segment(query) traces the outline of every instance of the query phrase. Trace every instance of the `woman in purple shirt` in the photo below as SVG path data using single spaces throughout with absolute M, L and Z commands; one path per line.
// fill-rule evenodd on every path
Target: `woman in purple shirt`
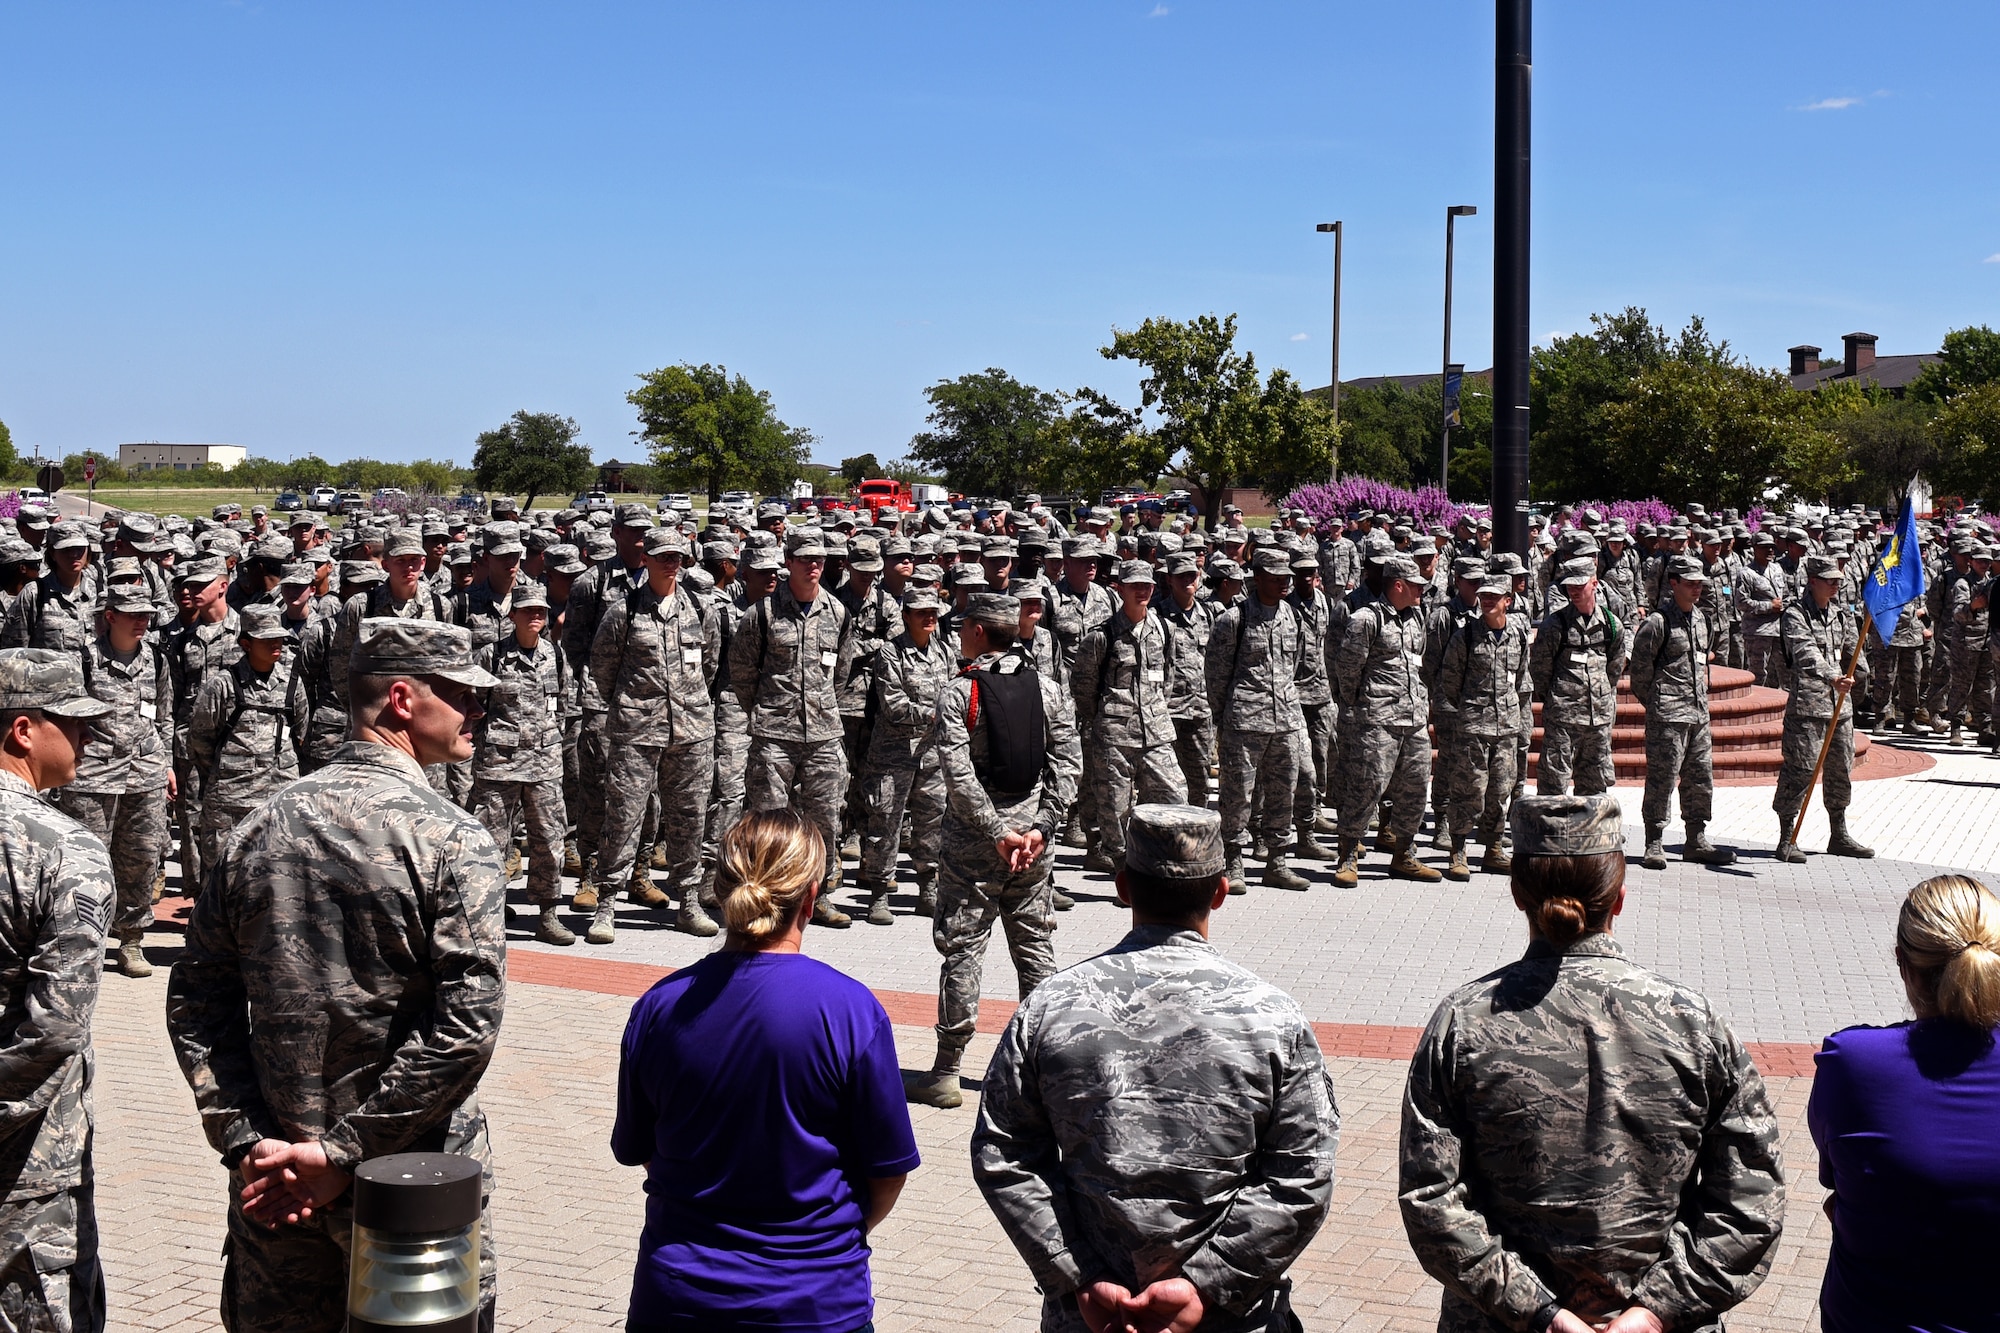
M 723 949 L 657 983 L 634 1007 L 623 1042 L 613 1152 L 620 1163 L 647 1166 L 647 1208 L 628 1316 L 627 1330 L 743 1329 L 849 1333 L 873 1327 L 867 1232 L 886 1217 L 918 1160 L 888 1016 L 861 984 L 799 951 L 824 869 L 824 847 L 815 826 L 786 809 L 749 815 L 723 837 L 718 885 L 728 932 Z
M 1988 1266 L 2000 1252 L 2000 1056 L 1993 1031 L 2000 1022 L 2000 900 L 1971 878 L 1944 874 L 1916 885 L 1900 910 L 1895 955 L 1916 1020 L 1890 1027 L 1851 1027 L 1825 1039 L 1807 1112 L 1833 1226 L 1833 1242 L 1820 1298 L 1825 1333 L 1993 1333 L 2000 1330 L 2000 1287 Z

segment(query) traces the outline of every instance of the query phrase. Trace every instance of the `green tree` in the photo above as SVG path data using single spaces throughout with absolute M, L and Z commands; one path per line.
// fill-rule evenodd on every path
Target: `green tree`
M 808 457 L 813 437 L 803 429 L 787 426 L 777 415 L 767 392 L 753 388 L 741 374 L 732 377 L 723 366 L 682 363 L 640 376 L 640 386 L 626 395 L 640 418 L 639 436 L 648 444 L 660 481 L 707 493 L 711 505 L 717 503 L 723 490 L 738 487 L 770 491 L 787 486 Z
M 504 426 L 477 435 L 472 467 L 480 490 L 519 496 L 523 513 L 529 510 L 538 496 L 546 494 L 567 495 L 588 485 L 596 473 L 588 447 L 575 441 L 579 430 L 573 419 L 549 413 L 532 413 L 517 411 Z
M 1025 384 L 1003 370 L 992 368 L 932 384 L 923 392 L 931 407 L 926 419 L 931 428 L 912 438 L 908 454 L 914 461 L 942 473 L 951 489 L 967 494 L 1008 496 L 1040 486 L 1050 470 L 1064 405 L 1059 395 Z
M 287 461 L 281 475 L 281 484 L 286 487 L 303 490 L 329 484 L 334 474 L 333 466 L 315 454 L 310 453 Z
M 1934 454 L 1930 478 L 1941 492 L 1988 503 L 2000 498 L 2000 379 L 1957 392 L 1929 419 L 1927 431 Z
M 1963 391 L 2000 380 L 2000 333 L 1984 325 L 1953 330 L 1945 335 L 1939 361 L 1924 366 L 1909 388 L 1909 396 L 1923 402 L 1941 403 Z
M 1359 389 L 1344 389 L 1341 402 L 1340 460 L 1343 475 L 1363 476 L 1394 485 L 1412 488 L 1437 484 L 1443 405 L 1441 382 L 1434 376 L 1408 387 L 1393 378 Z M 1452 433 L 1450 495 L 1462 501 L 1483 501 L 1490 491 L 1492 414 L 1491 381 L 1485 376 L 1466 376 L 1461 387 L 1461 423 Z
M 18 460 L 18 455 L 9 430 L 4 422 L 0 422 L 0 476 L 4 476 L 13 470 Z
M 423 459 L 406 465 L 409 480 L 404 486 L 413 495 L 449 496 L 457 494 L 471 478 L 470 471 L 451 461 Z
M 1273 371 L 1260 394 L 1257 411 L 1252 418 L 1253 435 L 1244 447 L 1243 472 L 1268 497 L 1283 497 L 1304 483 L 1322 480 L 1330 475 L 1336 454 L 1337 435 L 1330 411 L 1324 400 L 1310 395 L 1283 369 Z
M 851 489 L 865 479 L 884 477 L 883 467 L 872 452 L 841 460 L 840 475 Z
M 1925 425 L 1936 410 L 1933 405 L 1848 379 L 1823 384 L 1812 396 L 1814 422 L 1838 439 L 1853 473 L 1851 481 L 1831 489 L 1825 498 L 1842 503 L 1890 504 L 1903 494 L 1912 477 L 1931 472 L 1935 452 Z
M 1092 501 L 1107 487 L 1135 480 L 1151 481 L 1165 471 L 1168 460 L 1162 441 L 1143 428 L 1141 412 L 1122 406 L 1098 390 L 1083 388 L 1069 396 L 1065 410 L 1052 425 L 1053 448 L 1038 483 L 1045 492 L 1078 494 Z

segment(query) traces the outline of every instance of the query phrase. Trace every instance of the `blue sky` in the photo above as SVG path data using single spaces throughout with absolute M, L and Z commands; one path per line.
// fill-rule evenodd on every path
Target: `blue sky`
M 473 436 L 522 407 L 574 415 L 599 458 L 634 455 L 626 392 L 639 372 L 678 360 L 721 362 L 771 392 L 781 416 L 820 435 L 817 458 L 899 454 L 922 422 L 927 383 L 994 365 L 1050 389 L 1091 384 L 1136 401 L 1136 373 L 1096 355 L 1112 325 L 1233 310 L 1258 362 L 1326 382 L 1331 246 L 1314 222 L 1347 222 L 1343 376 L 1424 370 L 1438 362 L 1444 207 L 1478 205 L 1459 230 L 1456 353 L 1475 367 L 1490 359 L 1492 25 L 1490 4 L 1075 0 L 1062 4 L 578 4 L 8 3 L 1 4 L 0 413 L 21 446 L 58 453 L 140 439 L 241 443 L 266 456 L 470 457 Z M 1999 82 L 1990 75 L 2000 7 L 1983 3 L 1544 3 L 1536 12 L 1534 317 L 1537 336 L 1587 327 L 1590 312 L 1641 303 L 1674 327 L 1693 312 L 1756 361 L 1865 328 L 1887 353 L 1934 349 L 1949 327 L 2000 320 Z

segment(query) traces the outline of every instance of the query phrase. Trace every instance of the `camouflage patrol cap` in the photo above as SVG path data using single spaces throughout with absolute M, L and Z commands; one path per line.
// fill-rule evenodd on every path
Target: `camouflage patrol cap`
M 647 531 L 642 541 L 642 550 L 645 555 L 660 557 L 675 555 L 685 558 L 689 553 L 689 545 L 677 527 L 657 527 Z
M 372 562 L 363 560 L 342 560 L 338 567 L 339 585 L 343 596 L 386 581 L 388 576 L 386 571 Z M 469 563 L 469 551 L 464 562 Z
M 513 522 L 497 521 L 486 525 L 482 531 L 480 548 L 483 554 L 495 556 L 512 554 L 525 555 L 525 548 L 521 539 L 519 526 Z
M 653 516 L 643 504 L 628 503 L 616 506 L 614 520 L 615 526 L 649 528 L 654 526 Z
M 223 577 L 227 571 L 224 561 L 220 557 L 208 556 L 197 558 L 176 566 L 173 573 L 173 583 L 178 584 L 194 584 L 205 585 Z
M 1566 587 L 1586 583 L 1597 577 L 1598 571 L 1594 561 L 1585 559 L 1566 562 L 1561 566 L 1558 581 L 1559 585 Z
M 105 596 L 104 609 L 108 612 L 151 616 L 158 610 L 143 583 L 111 585 Z
M 1512 576 L 1496 571 L 1485 574 L 1479 584 L 1477 591 L 1480 595 L 1511 595 L 1514 590 Z
M 1384 581 L 1397 580 L 1413 583 L 1426 581 L 1415 560 L 1409 555 L 1401 553 L 1393 553 L 1382 562 L 1382 577 Z
M 1311 550 L 1303 548 L 1294 548 L 1290 561 L 1290 568 L 1296 573 L 1316 573 L 1318 569 L 1318 561 L 1316 556 Z
M 1061 545 L 1062 554 L 1065 558 L 1084 559 L 1096 559 L 1101 548 L 1095 538 L 1085 534 L 1064 539 Z
M 1252 560 L 1252 568 L 1256 573 L 1289 577 L 1291 572 L 1289 553 L 1274 546 L 1267 546 L 1256 551 Z
M 883 538 L 880 543 L 880 552 L 886 563 L 914 557 L 914 549 L 911 541 L 908 537 L 898 534 L 893 534 Z
M 1753 547 L 1774 548 L 1777 540 L 1769 530 L 1758 531 L 1753 538 L 1751 543 Z
M 289 632 L 285 629 L 280 608 L 266 604 L 245 606 L 239 613 L 239 637 L 264 640 L 281 640 L 289 638 Z
M 1510 815 L 1514 856 L 1589 856 L 1620 852 L 1624 845 L 1621 807 L 1616 798 L 1608 793 L 1589 795 L 1524 795 L 1515 799 Z
M 1114 571 L 1112 581 L 1119 584 L 1152 585 L 1155 581 L 1153 567 L 1144 560 L 1133 560 L 1120 563 Z
M 1194 806 L 1146 803 L 1133 806 L 1126 828 L 1126 868 L 1135 873 L 1168 880 L 1208 880 L 1224 874 L 1226 862 L 1221 833 L 1221 817 L 1218 811 Z
M 111 583 L 144 581 L 143 567 L 138 557 L 114 557 L 106 562 L 106 580 Z
M 545 571 L 556 574 L 575 575 L 585 572 L 589 568 L 575 545 L 559 543 L 548 548 L 545 554 Z
M 1690 557 L 1680 557 L 1671 561 L 1669 567 L 1669 575 L 1680 580 L 1707 583 L 1708 575 L 1700 560 Z
M 112 705 L 91 697 L 85 685 L 79 654 L 48 649 L 20 648 L 0 650 L 0 712 L 39 711 L 53 716 L 82 719 L 98 717 L 112 711 Z
M 1524 574 L 1526 570 L 1520 556 L 1512 552 L 1500 552 L 1491 557 L 1488 562 L 1489 570 L 1505 574 L 1511 578 L 1518 575 Z
M 982 568 L 976 563 L 962 563 L 952 566 L 946 577 L 946 581 L 952 589 L 983 589 L 991 586 Z
M 914 585 L 935 587 L 943 581 L 943 568 L 935 563 L 923 563 L 914 566 L 908 582 Z
M 1228 580 L 1242 580 L 1244 572 L 1240 564 L 1227 557 L 1217 557 L 1210 562 L 1209 569 L 1210 576 L 1217 581 Z
M 117 540 L 126 542 L 142 553 L 157 553 L 165 548 L 161 541 L 158 519 L 150 513 L 135 512 L 127 514 L 120 519 L 117 530 Z
M 1837 580 L 1843 576 L 1839 562 L 1830 556 L 1816 555 L 1807 558 L 1805 562 L 1805 571 L 1809 577 Z
M 866 538 L 856 537 L 850 545 L 848 568 L 859 573 L 880 573 L 885 564 L 880 547 L 876 542 Z
M 524 544 L 530 554 L 543 553 L 561 541 L 561 536 L 553 528 L 543 525 L 538 525 L 528 529 L 524 536 Z
M 823 531 L 809 527 L 797 527 L 786 533 L 784 545 L 785 559 L 798 558 L 805 559 L 826 557 L 827 551 Z
M 968 600 L 967 619 L 982 626 L 991 625 L 1014 627 L 1019 624 L 1020 602 L 1017 597 L 1005 593 L 979 592 L 971 595 Z
M 0 564 L 15 564 L 31 562 L 39 563 L 40 555 L 36 549 L 17 537 L 8 536 L 0 539 Z
M 940 611 L 943 604 L 936 591 L 928 586 L 912 586 L 905 593 L 902 600 L 902 608 L 904 612 L 919 611 Z
M 1487 573 L 1487 561 L 1474 557 L 1456 558 L 1451 565 L 1454 578 L 1464 580 L 1479 580 Z
M 280 586 L 307 586 L 315 582 L 317 575 L 316 568 L 312 562 L 305 560 L 297 560 L 285 564 L 282 568 Z
M 530 609 L 548 610 L 550 606 L 546 592 L 541 584 L 523 578 L 512 590 L 509 606 L 510 613 Z
M 1199 572 L 1199 559 L 1193 552 L 1183 551 L 1167 557 L 1163 563 L 1164 572 L 1170 576 Z
M 423 536 L 417 529 L 401 528 L 390 533 L 384 541 L 383 558 L 415 556 L 426 555 Z
M 445 622 L 387 617 L 364 618 L 351 653 L 350 669 L 354 674 L 392 676 L 436 676 L 479 689 L 499 684 L 492 675 L 472 662 L 473 641 L 469 630 Z
M 746 545 L 741 560 L 741 567 L 750 572 L 768 573 L 781 571 L 783 567 L 783 558 L 777 547 L 769 545 Z
M 52 524 L 44 547 L 50 551 L 71 548 L 87 548 L 92 545 L 89 531 L 83 523 L 72 521 L 65 521 Z
M 1046 603 L 1049 599 L 1049 584 L 1039 576 L 1026 578 L 1017 578 L 1010 583 L 1009 589 L 1022 603 L 1033 602 Z
M 292 515 L 287 526 L 288 530 L 294 530 L 302 527 L 310 529 L 315 526 L 317 519 L 313 513 L 306 511 L 300 511 Z
M 51 526 L 51 520 L 47 511 L 39 505 L 33 503 L 22 506 L 16 517 L 16 522 L 20 527 L 35 531 L 45 531 Z

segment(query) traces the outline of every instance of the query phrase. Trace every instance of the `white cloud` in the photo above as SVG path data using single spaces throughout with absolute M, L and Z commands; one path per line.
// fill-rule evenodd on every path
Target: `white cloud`
M 1171 11 L 1167 5 L 1163 4 L 1156 4 L 1152 10 L 1148 13 L 1147 17 L 1155 19 L 1169 15 Z
M 1301 331 L 1290 336 L 1290 341 L 1295 342 L 1301 342 L 1309 340 L 1310 335 Z M 2000 261 L 2000 256 L 1995 256 L 1995 261 Z
M 1989 264 L 2000 264 L 2000 253 L 1996 253 L 1987 257 L 1983 262 Z
M 1861 104 L 1867 99 L 1857 96 L 1841 96 L 1824 98 L 1807 104 L 1797 109 L 1809 112 L 1847 109 Z

